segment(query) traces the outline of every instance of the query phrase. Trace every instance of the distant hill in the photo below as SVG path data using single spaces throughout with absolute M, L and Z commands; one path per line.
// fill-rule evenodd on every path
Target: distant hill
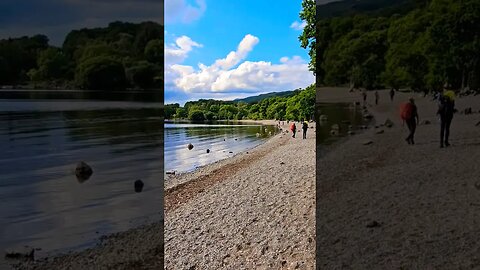
M 238 102 L 253 103 L 258 102 L 264 99 L 274 97 L 288 97 L 293 95 L 297 92 L 295 91 L 285 91 L 283 92 L 273 92 L 245 98 L 241 99 L 235 99 L 234 102 Z
M 373 14 L 371 13 L 378 14 L 387 15 L 393 13 L 402 13 L 411 9 L 415 4 L 413 0 L 344 0 L 342 1 L 338 1 L 332 2 L 325 4 L 321 4 L 317 5 L 317 16 L 320 16 L 320 18 L 326 18 L 350 15 L 361 13 L 366 14 L 364 13 Z

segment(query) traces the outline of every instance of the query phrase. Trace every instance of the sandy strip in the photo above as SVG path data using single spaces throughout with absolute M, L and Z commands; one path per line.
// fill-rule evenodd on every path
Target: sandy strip
M 320 263 L 317 269 L 477 269 L 480 265 L 480 165 L 480 126 L 475 126 L 480 120 L 480 114 L 464 115 L 456 113 L 451 128 L 451 147 L 439 149 L 439 125 L 435 116 L 436 104 L 429 99 L 415 95 L 421 121 L 426 119 L 432 123 L 418 126 L 415 145 L 407 145 L 404 139 L 407 135 L 406 127 L 402 127 L 399 117 L 399 103 L 407 100 L 409 94 L 397 93 L 394 103 L 390 102 L 387 91 L 380 91 L 380 106 L 369 105 L 369 109 L 375 116 L 377 124 L 389 118 L 395 122 L 394 128 L 373 128 L 346 141 L 317 161 L 317 249 Z M 321 89 L 316 101 L 360 101 L 360 93 L 349 93 L 345 90 Z M 457 99 L 456 104 L 459 111 L 470 106 L 477 113 L 480 109 L 480 96 Z M 373 104 L 373 94 L 369 93 L 368 102 Z M 383 134 L 376 134 L 380 130 L 384 130 Z M 364 145 L 369 140 L 372 144 Z
M 315 137 L 314 129 L 309 129 L 306 140 L 302 140 L 301 133 L 297 133 L 297 138 L 293 139 L 288 135 L 278 135 L 247 153 L 243 153 L 225 161 L 210 165 L 196 172 L 196 180 L 190 179 L 191 183 L 205 179 L 215 178 L 214 183 L 197 195 L 173 207 L 167 207 L 165 218 L 165 269 L 314 269 L 314 253 L 315 157 Z M 170 200 L 167 189 L 166 204 Z M 192 177 L 192 174 L 180 177 Z

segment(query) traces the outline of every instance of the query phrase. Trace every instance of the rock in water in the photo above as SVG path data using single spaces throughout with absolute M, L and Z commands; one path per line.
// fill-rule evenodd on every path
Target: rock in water
M 88 180 L 93 173 L 93 171 L 91 167 L 87 164 L 84 162 L 82 161 L 78 163 L 76 167 L 75 172 L 77 179 L 81 182 Z
M 143 181 L 139 180 L 137 180 L 134 182 L 134 186 L 135 192 L 139 193 L 140 192 L 141 192 L 144 186 L 144 185 Z
M 27 246 L 25 246 L 23 247 L 11 249 L 7 249 L 5 252 L 5 257 L 8 258 L 16 259 L 25 258 L 31 260 L 35 259 L 34 258 L 34 252 L 35 252 L 34 248 Z
M 167 171 L 166 174 L 169 175 L 175 175 L 175 171 Z
M 194 148 L 193 144 L 189 143 L 187 147 L 190 151 L 191 150 Z
M 210 149 L 208 149 L 207 148 L 206 153 L 210 153 Z

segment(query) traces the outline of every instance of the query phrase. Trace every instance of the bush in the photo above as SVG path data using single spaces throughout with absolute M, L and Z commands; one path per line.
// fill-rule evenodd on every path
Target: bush
M 106 56 L 101 56 L 88 59 L 81 63 L 77 68 L 75 76 L 75 81 L 77 86 L 83 89 L 96 90 L 120 90 L 125 89 L 127 85 L 127 81 L 124 68 L 121 62 L 112 57 Z

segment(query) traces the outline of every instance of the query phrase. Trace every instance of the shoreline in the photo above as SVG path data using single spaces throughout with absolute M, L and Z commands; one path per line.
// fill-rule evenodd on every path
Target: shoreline
M 480 156 L 480 129 L 476 124 L 480 119 L 478 113 L 480 98 L 476 96 L 456 98 L 456 106 L 459 112 L 454 116 L 451 133 L 451 148 L 439 148 L 439 124 L 435 114 L 437 106 L 430 96 L 424 98 L 422 94 L 396 92 L 393 103 L 388 96 L 388 89 L 380 92 L 380 102 L 378 106 L 373 105 L 372 91 L 368 95 L 368 110 L 374 115 L 378 128 L 370 128 L 344 142 L 333 151 L 329 151 L 317 164 L 317 199 L 316 210 L 319 214 L 316 228 L 318 237 L 316 245 L 320 268 L 332 269 L 347 266 L 360 269 L 387 268 L 412 269 L 449 268 L 471 268 L 480 264 L 477 223 L 480 219 L 474 214 L 480 202 L 477 185 L 479 171 L 476 161 Z M 419 110 L 420 124 L 417 128 L 415 145 L 408 145 L 404 140 L 408 132 L 400 120 L 398 108 L 401 102 L 406 102 L 409 96 L 414 96 Z M 356 101 L 361 100 L 360 93 L 349 93 L 341 89 L 344 101 Z M 327 88 L 319 94 L 320 100 L 333 95 Z M 388 118 L 395 124 L 390 128 L 381 125 Z M 461 113 L 464 109 L 473 107 L 474 114 L 466 115 Z M 335 170 L 340 164 L 342 170 Z
M 164 190 L 166 191 L 174 188 L 179 185 L 183 185 L 197 177 L 202 174 L 210 172 L 216 169 L 233 163 L 238 162 L 237 160 L 248 152 L 253 152 L 259 147 L 265 144 L 283 132 L 279 131 L 280 132 L 267 138 L 259 144 L 253 147 L 237 153 L 233 156 L 218 160 L 211 163 L 200 166 L 190 171 L 182 172 L 178 172 L 174 170 L 176 174 L 167 174 L 167 172 L 164 173 L 165 178 L 164 183 Z M 276 120 L 238 120 L 236 121 L 248 124 L 257 124 L 264 125 L 277 126 Z
M 288 267 L 303 269 L 312 269 L 314 260 L 314 231 L 315 133 L 313 128 L 307 132 L 307 140 L 302 140 L 300 132 L 295 140 L 291 138 L 291 132 L 277 135 L 247 153 L 240 154 L 221 165 L 215 164 L 204 171 L 190 175 L 192 185 L 185 188 L 182 196 L 176 196 L 175 192 L 165 192 L 165 269 L 219 269 L 223 268 L 240 269 L 278 269 Z M 285 132 L 288 126 L 282 126 Z M 176 254 L 183 254 L 178 258 Z M 314 123 L 309 124 L 314 128 Z

